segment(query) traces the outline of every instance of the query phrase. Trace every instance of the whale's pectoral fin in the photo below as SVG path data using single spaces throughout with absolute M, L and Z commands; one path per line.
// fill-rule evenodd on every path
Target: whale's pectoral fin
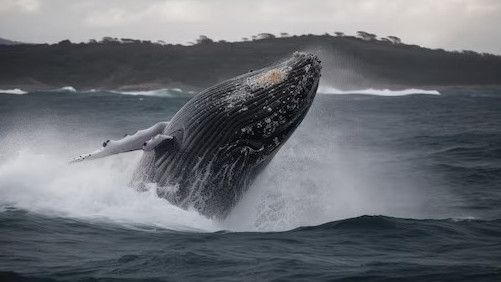
M 104 157 L 116 154 L 138 150 L 149 148 L 153 148 L 163 141 L 168 139 L 168 136 L 161 134 L 164 130 L 168 123 L 166 122 L 160 122 L 149 128 L 137 132 L 133 135 L 126 135 L 123 139 L 117 140 L 108 140 L 104 142 L 102 148 L 92 153 L 79 156 L 73 159 L 70 163 L 78 162 L 86 160 L 90 160 Z M 147 144 L 152 141 L 151 145 Z M 156 141 L 156 145 L 154 145 Z

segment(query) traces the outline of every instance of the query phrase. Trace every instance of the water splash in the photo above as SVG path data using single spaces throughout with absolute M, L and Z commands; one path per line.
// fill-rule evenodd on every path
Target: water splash
M 213 222 L 199 215 L 193 211 L 186 211 L 172 205 L 166 201 L 157 197 L 155 192 L 137 192 L 129 187 L 130 176 L 137 162 L 139 154 L 135 153 L 121 155 L 102 160 L 74 165 L 68 165 L 67 160 L 54 155 L 41 154 L 26 148 L 0 163 L 0 206 L 16 208 L 53 216 L 71 217 L 89 220 L 98 220 L 111 221 L 127 225 L 148 225 L 175 230 L 206 231 L 213 231 L 217 229 Z

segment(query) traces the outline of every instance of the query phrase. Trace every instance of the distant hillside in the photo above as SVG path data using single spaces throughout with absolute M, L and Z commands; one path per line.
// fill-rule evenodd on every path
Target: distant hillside
M 9 39 L 0 38 L 0 45 L 14 45 L 23 44 L 23 43 L 15 41 L 7 40 Z
M 200 89 L 238 74 L 267 65 L 271 62 L 287 57 L 296 50 L 310 51 L 318 54 L 324 63 L 322 83 L 340 88 L 352 88 L 383 87 L 396 88 L 411 87 L 432 88 L 452 86 L 491 85 L 501 85 L 501 57 L 488 54 L 479 54 L 472 51 L 450 52 L 439 49 L 434 50 L 414 45 L 403 44 L 396 40 L 365 38 L 358 38 L 350 36 L 305 35 L 281 38 L 267 37 L 251 41 L 235 42 L 213 42 L 205 37 L 192 46 L 174 45 L 165 45 L 129 39 L 119 42 L 109 39 L 99 42 L 74 44 L 66 40 L 56 44 L 0 46 L 0 88 L 14 87 L 26 89 L 59 87 L 69 85 L 78 89 L 101 88 L 109 89 L 126 88 L 147 88 L 178 87 L 192 89 Z

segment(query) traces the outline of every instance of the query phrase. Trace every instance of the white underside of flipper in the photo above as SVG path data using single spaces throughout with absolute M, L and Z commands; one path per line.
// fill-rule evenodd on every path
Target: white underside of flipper
M 104 142 L 102 148 L 91 153 L 78 156 L 69 162 L 72 163 L 87 160 L 96 159 L 116 154 L 138 150 L 144 150 L 148 151 L 153 149 L 165 140 L 173 139 L 174 137 L 162 134 L 169 122 L 159 122 L 151 127 L 139 131 L 132 135 L 128 135 L 119 140 L 108 140 Z

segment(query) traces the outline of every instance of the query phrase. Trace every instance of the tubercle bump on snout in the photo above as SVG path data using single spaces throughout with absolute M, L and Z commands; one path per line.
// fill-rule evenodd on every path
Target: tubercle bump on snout
M 309 71 L 311 71 L 319 74 L 320 76 L 321 64 L 321 60 L 315 55 L 311 53 L 301 52 L 297 51 L 293 53 L 293 58 L 300 61 L 306 62 L 306 65 L 310 66 L 309 67 Z

